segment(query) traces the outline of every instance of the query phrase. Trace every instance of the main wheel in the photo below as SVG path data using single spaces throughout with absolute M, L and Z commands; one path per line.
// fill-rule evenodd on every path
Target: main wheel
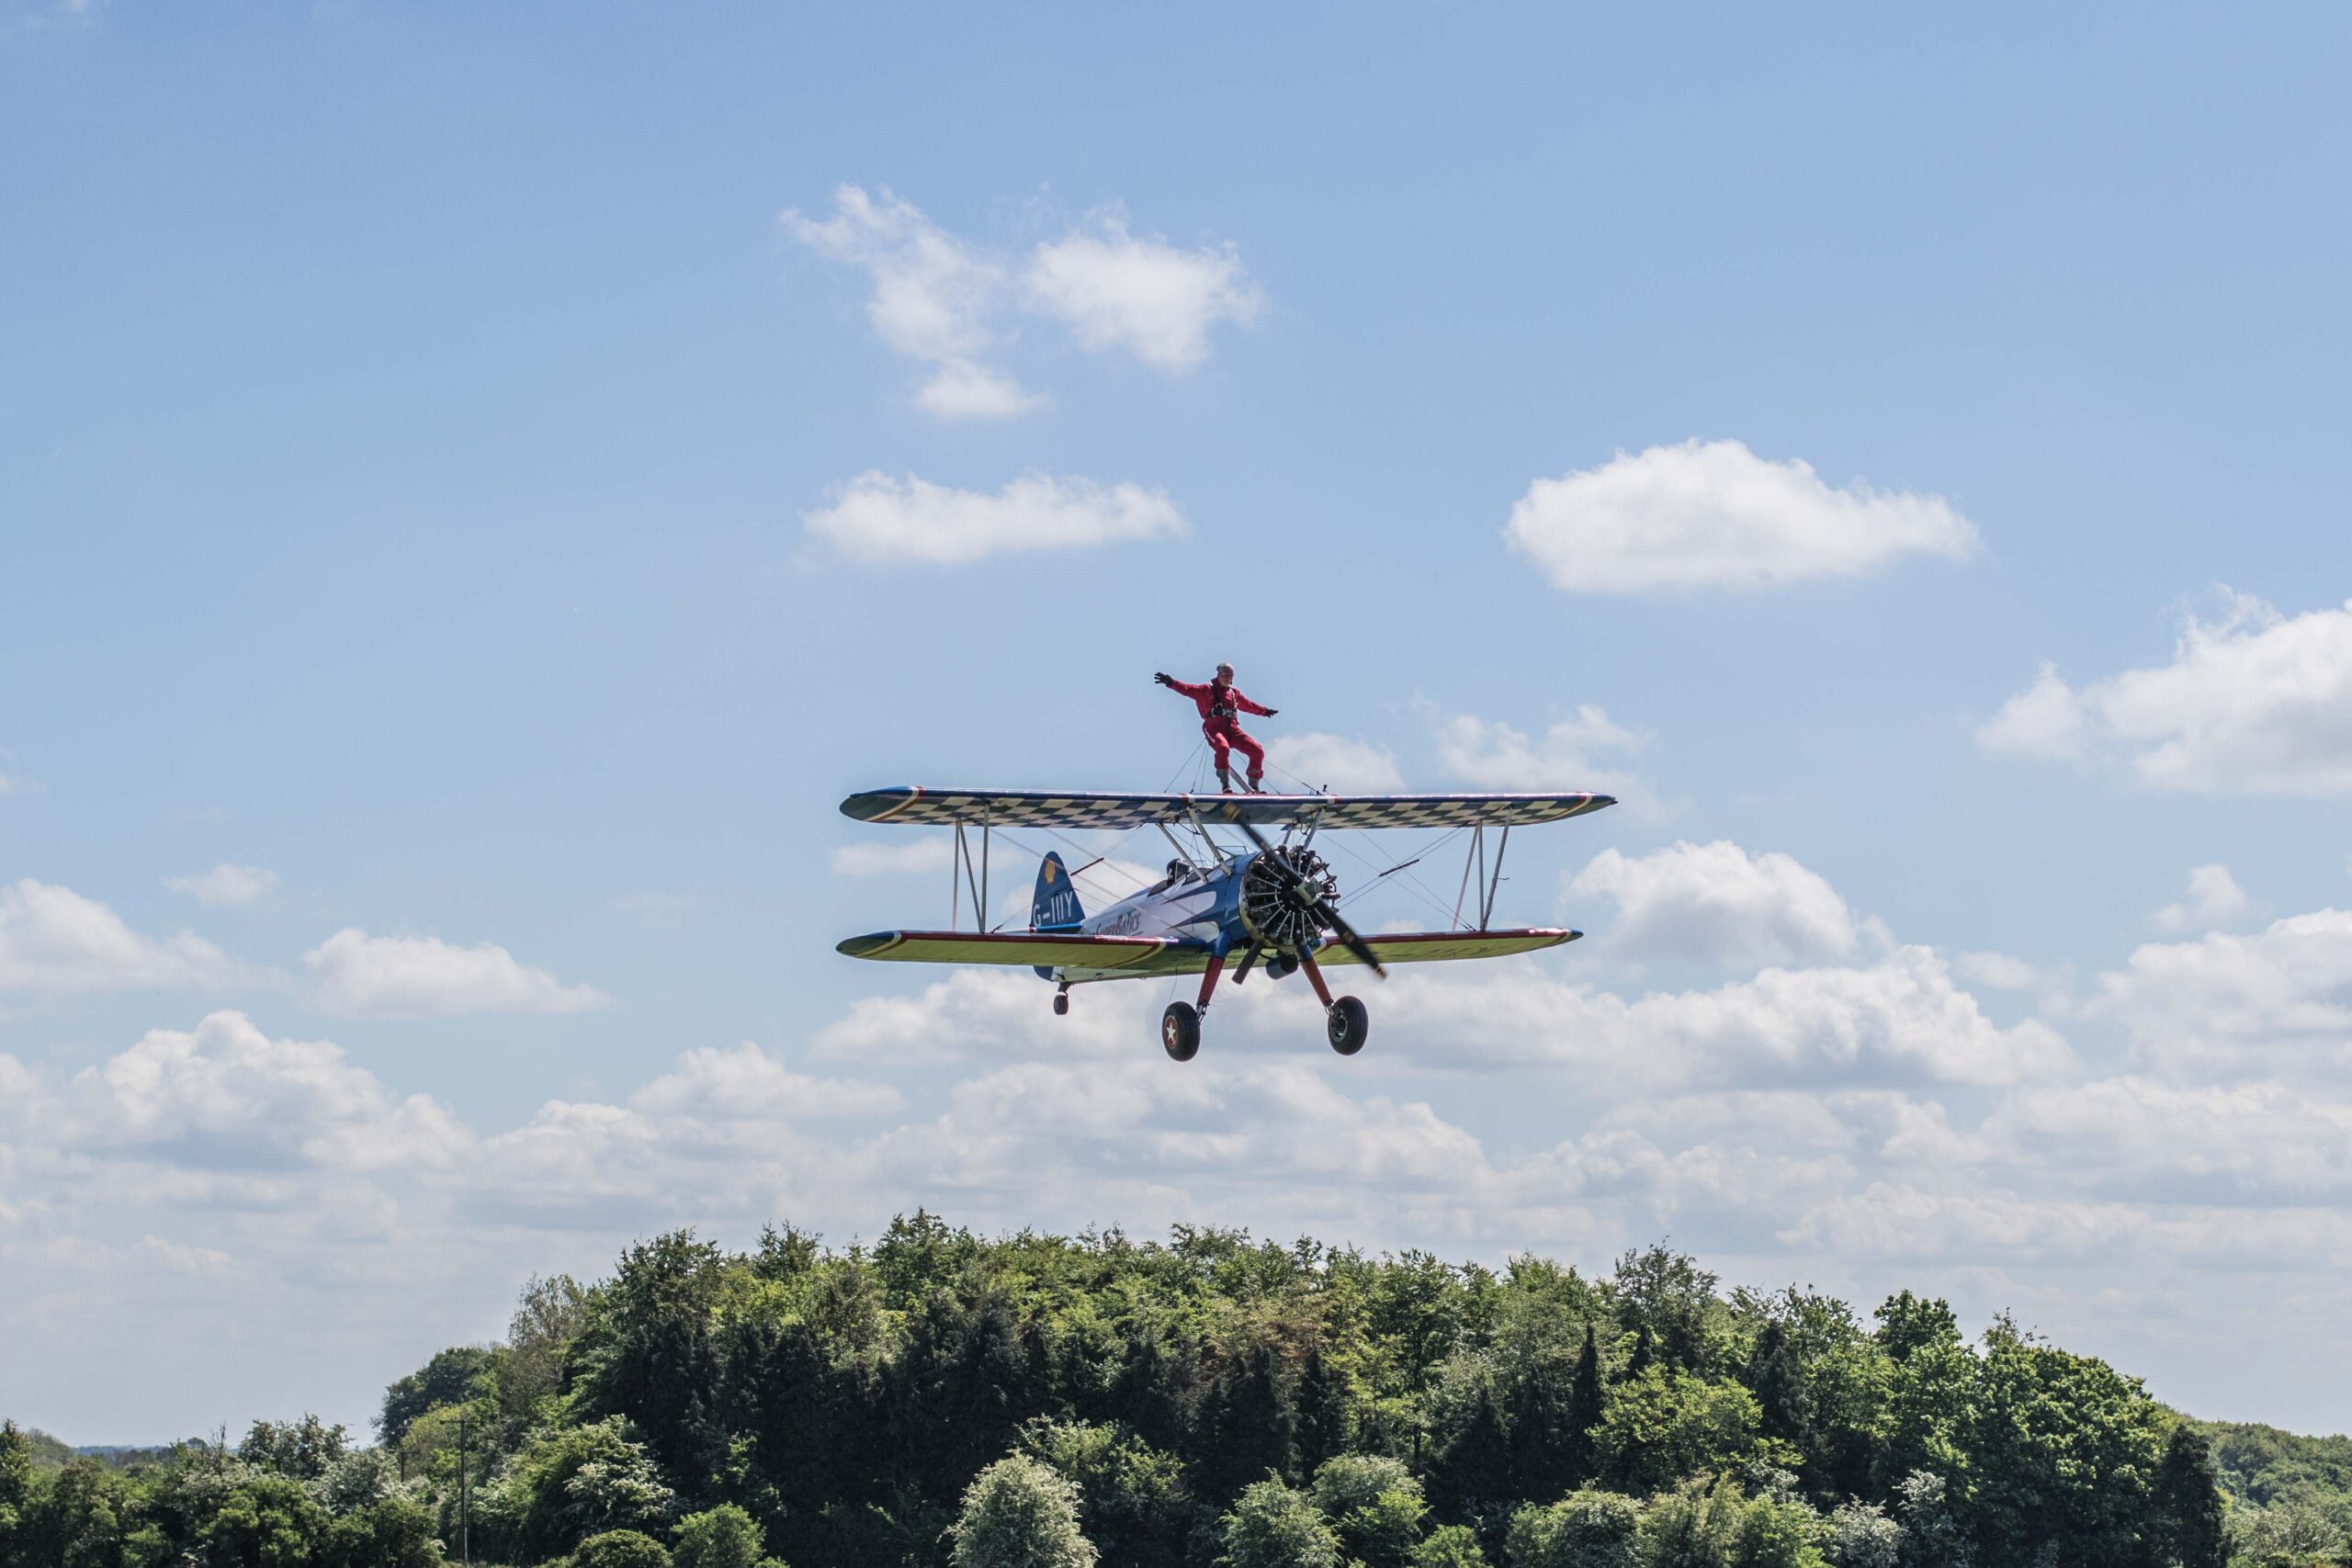
M 1163 1014 L 1161 1034 L 1163 1047 L 1170 1057 L 1178 1062 L 1187 1062 L 1196 1056 L 1200 1042 L 1200 1021 L 1198 1012 L 1192 1004 L 1177 1001 L 1169 1005 Z
M 1053 998 L 1052 1010 L 1057 1016 L 1067 1015 L 1069 1009 L 1069 999 L 1067 994 L 1058 994 Z
M 1351 1055 L 1363 1049 L 1368 1034 L 1368 1015 L 1364 1005 L 1354 996 L 1342 996 L 1336 999 L 1327 1013 L 1327 1032 L 1330 1046 L 1340 1055 Z

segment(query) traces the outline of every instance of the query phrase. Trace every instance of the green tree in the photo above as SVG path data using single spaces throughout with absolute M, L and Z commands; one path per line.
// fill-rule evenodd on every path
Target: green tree
M 1726 1476 L 1711 1481 L 1698 1480 L 1652 1498 L 1643 1510 L 1635 1559 L 1642 1568 L 1732 1568 L 1739 1555 L 1747 1523 L 1747 1499 Z
M 1902 1568 L 1906 1532 L 1879 1506 L 1849 1501 L 1832 1510 L 1822 1523 L 1821 1552 L 1835 1568 Z
M 310 1568 L 328 1535 L 328 1517 L 300 1482 L 286 1476 L 262 1472 L 249 1475 L 232 1488 L 198 1533 L 208 1568 Z
M 34 1503 L 35 1484 L 31 1440 L 13 1420 L 0 1422 L 0 1562 L 22 1561 Z
M 2202 1437 L 2183 1424 L 2169 1432 L 2152 1483 L 2152 1510 L 2146 1530 L 2149 1562 L 2160 1568 L 2222 1568 L 2227 1559 L 2226 1519 L 2210 1449 Z
M 531 1561 L 562 1552 L 593 1535 L 616 1531 L 666 1532 L 675 1499 L 642 1445 L 619 1417 L 611 1417 L 582 1427 L 548 1429 L 534 1436 L 475 1496 L 475 1524 L 495 1549 Z
M 379 1438 L 389 1446 L 398 1446 L 414 1419 L 438 1406 L 461 1403 L 478 1393 L 477 1381 L 492 1371 L 496 1354 L 488 1347 L 455 1347 L 435 1353 L 423 1367 L 389 1385 L 377 1424 Z
M 1486 1568 L 1487 1561 L 1480 1549 L 1476 1533 L 1466 1526 L 1446 1525 L 1438 1528 L 1413 1548 L 1407 1562 L 1407 1568 Z
M 2162 1414 L 2135 1381 L 2119 1375 L 2104 1362 L 2038 1343 L 2003 1321 L 1986 1335 L 1970 1442 L 1971 1519 L 1981 1553 L 1992 1561 L 2027 1562 L 2047 1544 L 2080 1568 L 2124 1568 L 2136 1559 L 2161 1443 Z
M 1244 1488 L 1221 1524 L 1222 1568 L 1340 1568 L 1343 1560 L 1337 1536 L 1309 1495 L 1271 1478 Z
M 411 1498 L 394 1497 L 373 1502 L 334 1520 L 328 1526 L 318 1557 L 319 1568 L 438 1568 L 445 1561 L 431 1512 Z
M 1630 1496 L 1587 1487 L 1550 1506 L 1527 1505 L 1511 1517 L 1505 1552 L 1510 1568 L 1635 1568 L 1642 1515 L 1639 1505 Z
M 1346 1555 L 1368 1568 L 1403 1568 L 1421 1533 L 1420 1524 L 1427 1510 L 1420 1485 L 1402 1461 L 1388 1456 L 1344 1455 L 1327 1461 L 1315 1474 L 1311 1490 L 1316 1505 L 1332 1526 Z
M 237 1450 L 240 1458 L 252 1464 L 300 1481 L 318 1481 L 345 1455 L 348 1446 L 346 1430 L 342 1425 L 325 1426 L 313 1415 L 305 1415 L 297 1422 L 255 1421 Z
M 618 1529 L 597 1533 L 582 1541 L 569 1560 L 571 1568 L 672 1568 L 672 1555 L 655 1538 L 635 1529 Z
M 1092 1568 L 1098 1552 L 1080 1529 L 1077 1486 L 1051 1467 L 1029 1456 L 1015 1453 L 983 1469 L 964 1494 L 962 1511 L 949 1532 L 955 1568 Z
M 730 1504 L 686 1516 L 675 1527 L 672 1556 L 674 1568 L 782 1568 L 776 1560 L 763 1556 L 764 1533 L 760 1524 L 742 1507 Z
M 1596 1438 L 1596 1449 L 1606 1472 L 1627 1490 L 1640 1495 L 1671 1486 L 1685 1478 L 1737 1467 L 1754 1450 L 1759 1416 L 1754 1398 L 1736 1383 L 1710 1382 L 1677 1368 L 1656 1363 L 1641 1374 L 1623 1380 L 1611 1389 Z
M 1185 1547 L 1201 1514 L 1187 1484 L 1181 1461 L 1126 1429 L 1106 1424 L 1037 1421 L 1023 1430 L 1023 1447 L 1071 1482 L 1078 1489 L 1082 1530 L 1106 1561 L 1126 1568 L 1180 1568 L 1186 1559 Z

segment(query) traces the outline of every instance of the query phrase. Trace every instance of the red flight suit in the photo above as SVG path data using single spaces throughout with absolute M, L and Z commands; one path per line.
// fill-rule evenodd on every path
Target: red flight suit
M 1172 679 L 1168 682 L 1172 690 L 1194 701 L 1202 719 L 1203 732 L 1212 750 L 1215 765 L 1222 773 L 1228 769 L 1229 750 L 1239 750 L 1249 762 L 1247 784 L 1254 791 L 1262 780 L 1264 753 L 1262 747 L 1238 726 L 1237 712 L 1266 716 L 1273 711 L 1250 699 L 1231 684 L 1220 687 L 1214 682 L 1194 683 Z

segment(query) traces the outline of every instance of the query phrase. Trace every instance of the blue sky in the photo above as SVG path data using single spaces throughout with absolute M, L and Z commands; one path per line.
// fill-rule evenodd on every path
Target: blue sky
M 2351 612 L 2337 465 L 2346 341 L 2347 21 L 2330 8 L 1982 10 L 1969 17 L 1421 8 L 901 10 L 164 6 L 96 0 L 0 11 L 0 1407 L 78 1441 L 145 1439 L 310 1407 L 357 1423 L 383 1383 L 445 1342 L 494 1336 L 525 1274 L 600 1270 L 628 1237 L 685 1222 L 738 1243 L 775 1216 L 851 1240 L 921 1202 L 979 1226 L 1208 1221 L 1496 1259 L 1530 1247 L 1590 1265 L 1666 1235 L 1740 1281 L 1945 1292 L 1973 1323 L 2006 1307 L 2202 1414 L 2340 1425 L 2352 1220 Z M 1148 676 L 1223 659 L 1280 715 L 1257 732 L 1335 782 L 1615 787 L 1624 807 L 1516 840 L 1504 914 L 1590 931 L 1565 953 L 1382 987 L 1363 1057 L 1332 1058 L 1296 988 L 1235 999 L 1182 1072 L 1152 1048 L 1159 987 L 1099 987 L 1057 1021 L 1041 986 L 851 964 L 841 935 L 941 918 L 940 870 L 873 871 L 838 797 L 882 782 L 1153 788 L 1185 766 L 1194 731 Z M 1399 891 L 1366 918 L 1427 914 Z

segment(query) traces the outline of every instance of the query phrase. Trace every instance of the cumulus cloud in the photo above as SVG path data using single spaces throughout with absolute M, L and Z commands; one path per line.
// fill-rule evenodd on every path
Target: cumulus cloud
M 2122 968 L 2101 975 L 2091 1011 L 2123 1021 L 2137 1060 L 2169 1075 L 2259 1071 L 2303 1078 L 2352 1077 L 2352 913 L 2329 908 L 2278 919 L 2256 933 L 2213 932 L 2191 942 L 2146 943 L 2134 950 Z
M 1186 520 L 1166 492 L 1126 482 L 1106 486 L 1087 479 L 1034 474 L 1013 480 L 994 494 L 948 488 L 910 475 L 902 479 L 871 470 L 836 489 L 830 504 L 802 515 L 808 533 L 842 558 L 863 563 L 960 564 L 1001 553 L 1089 547 L 1120 541 L 1182 536 L 1189 531 Z
M 1875 490 L 1860 481 L 1833 490 L 1803 460 L 1775 462 L 1758 457 L 1736 440 L 1692 441 L 1618 456 L 1598 468 L 1535 480 L 1512 511 L 1504 533 L 1510 547 L 1532 558 L 1555 586 L 1568 592 L 1630 593 L 1698 590 L 1756 591 L 1808 581 L 1867 576 L 1910 554 L 1964 559 L 1979 547 L 1978 530 L 1943 497 Z
M 395 1099 L 373 1075 L 355 1065 L 332 1043 L 271 1039 L 243 1012 L 225 1010 L 208 1015 L 193 1031 L 153 1030 L 122 1053 L 75 1075 L 51 1102 L 55 1123 L 38 1135 L 77 1148 L 143 1151 L 207 1168 L 277 1168 L 290 1158 L 345 1170 L 447 1166 L 467 1137 L 450 1111 L 424 1095 Z
M 2005 1028 L 1993 1023 L 1930 948 L 1901 945 L 1871 964 L 1765 970 L 1753 978 L 1710 989 L 1652 993 L 1633 999 L 1552 976 L 1537 964 L 1495 965 L 1490 975 L 1403 972 L 1381 991 L 1380 1027 L 1421 1043 L 1416 1058 L 1429 1066 L 1464 1069 L 1557 1067 L 1616 1092 L 1789 1085 L 1925 1082 L 1996 1085 L 2056 1077 L 2072 1066 L 2074 1055 L 2058 1033 L 2036 1019 Z
M 1231 244 L 1187 249 L 1171 245 L 1162 236 L 1135 236 L 1122 212 L 1099 213 L 1089 224 L 1035 248 L 1024 272 L 1030 307 L 1066 323 L 1082 347 L 1096 351 L 1124 349 L 1155 367 L 1172 372 L 1192 370 L 1208 357 L 1208 331 L 1220 321 L 1246 325 L 1262 310 L 1263 300 Z
M 1973 983 L 1996 990 L 2018 991 L 2048 989 L 2064 985 L 2069 971 L 2064 964 L 2040 965 L 2019 957 L 1993 951 L 1958 952 L 1951 960 L 1954 972 Z
M 2223 589 L 2223 612 L 2213 621 L 2187 616 L 2168 664 L 2133 669 L 2076 689 L 2049 666 L 1976 731 L 1980 744 L 1992 750 L 2046 756 L 2088 756 L 2122 761 L 2141 784 L 2158 789 L 2318 797 L 2352 794 L 2352 604 L 2286 618 L 2267 603 Z
M 316 983 L 318 1004 L 331 1013 L 353 1017 L 400 1018 L 443 1017 L 479 1012 L 558 1014 L 584 1012 L 610 1005 L 611 998 L 590 986 L 564 986 L 548 971 L 519 963 L 505 948 L 486 942 L 469 947 L 454 945 L 431 936 L 373 936 L 359 928 L 345 928 L 304 956 Z
M 1343 794 L 1401 793 L 1406 785 L 1392 751 L 1355 739 L 1318 732 L 1278 737 L 1267 742 L 1269 765 L 1317 790 Z
M 1645 856 L 1631 858 L 1613 849 L 1604 850 L 1567 883 L 1570 898 L 1608 898 L 1619 907 L 1607 938 L 1611 952 L 1635 962 L 1673 958 L 1729 968 L 1748 969 L 1850 958 L 1859 947 L 1859 929 L 1851 909 L 1826 880 L 1784 852 L 1751 853 L 1733 842 L 1719 840 L 1701 845 L 1683 841 Z
M 1011 418 L 1051 405 L 991 361 L 1014 337 L 1007 319 L 1016 308 L 1054 320 L 1089 352 L 1124 351 L 1164 372 L 1189 372 L 1208 357 L 1210 331 L 1220 323 L 1247 324 L 1261 312 L 1264 300 L 1232 244 L 1180 246 L 1157 234 L 1136 234 L 1121 209 L 1106 208 L 1017 258 L 958 238 L 886 188 L 872 196 L 855 184 L 838 188 L 831 215 L 820 220 L 789 209 L 782 216 L 786 233 L 821 256 L 863 269 L 872 284 L 866 316 L 886 346 L 927 367 L 914 400 L 926 412 L 946 420 Z
M 632 1097 L 632 1106 L 649 1114 L 689 1117 L 700 1122 L 786 1118 L 881 1115 L 904 1108 L 904 1097 L 888 1085 L 834 1078 L 818 1078 L 788 1070 L 780 1058 L 748 1041 L 730 1051 L 703 1047 L 681 1055 L 676 1070 L 652 1081 Z
M 2226 866 L 2217 863 L 2196 866 L 2190 872 L 2184 897 L 2157 910 L 2153 918 L 2157 928 L 2169 931 L 2203 931 L 2233 923 L 2246 913 L 2249 900 Z
M 1467 715 L 1443 719 L 1438 727 L 1440 761 L 1455 778 L 1478 788 L 1500 791 L 1565 790 L 1611 794 L 1638 811 L 1656 809 L 1654 795 L 1625 761 L 1649 745 L 1652 738 L 1615 723 L 1602 708 L 1587 704 L 1535 738 L 1507 724 Z
M 1045 400 L 1023 389 L 1010 376 L 979 362 L 1000 341 L 990 323 L 1008 282 L 1002 266 L 933 222 L 921 211 L 885 188 L 875 197 L 854 184 L 837 189 L 832 217 L 820 220 L 788 209 L 782 220 L 792 237 L 826 257 L 865 270 L 873 286 L 866 314 L 878 335 L 895 352 L 930 366 L 929 375 L 917 394 L 918 407 L 943 418 L 1002 418 L 1040 408 Z
M 54 994 L 227 984 L 246 976 L 246 972 L 215 946 L 186 931 L 161 940 L 133 931 L 110 907 L 63 887 L 26 878 L 0 888 L 0 989 Z
M 204 873 L 164 879 L 164 886 L 172 890 L 186 893 L 205 905 L 242 907 L 257 903 L 278 886 L 277 874 L 262 867 L 223 863 Z

